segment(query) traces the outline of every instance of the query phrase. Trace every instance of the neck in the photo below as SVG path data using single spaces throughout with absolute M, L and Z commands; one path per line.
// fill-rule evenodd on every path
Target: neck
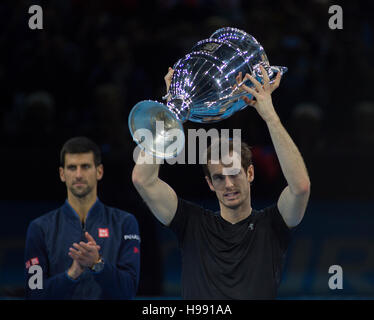
M 246 218 L 251 214 L 252 210 L 250 199 L 247 201 L 245 201 L 240 205 L 238 207 L 232 208 L 225 206 L 220 203 L 221 214 L 222 218 L 231 223 L 234 224 Z
M 68 202 L 78 215 L 79 215 L 81 222 L 85 222 L 87 215 L 89 211 L 97 200 L 97 194 L 93 192 L 87 195 L 83 198 L 79 198 L 68 192 Z

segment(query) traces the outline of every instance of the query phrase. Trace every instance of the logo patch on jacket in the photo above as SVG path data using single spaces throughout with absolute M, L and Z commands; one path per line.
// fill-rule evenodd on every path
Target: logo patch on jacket
M 98 237 L 101 238 L 108 238 L 109 236 L 109 232 L 108 228 L 98 228 Z
M 140 242 L 141 240 L 139 235 L 135 234 L 126 234 L 128 235 L 124 235 L 124 240 L 136 240 Z
M 27 261 L 26 260 L 25 266 L 27 270 L 28 268 L 29 270 L 30 266 L 39 264 L 39 262 L 38 257 L 35 257 L 31 259 Z

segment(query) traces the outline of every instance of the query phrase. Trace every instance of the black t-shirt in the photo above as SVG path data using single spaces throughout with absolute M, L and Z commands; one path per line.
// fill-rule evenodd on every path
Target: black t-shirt
M 258 211 L 253 209 L 251 215 L 237 223 L 233 224 L 223 219 L 219 214 L 179 198 L 177 211 L 170 225 L 171 229 L 176 233 L 182 253 L 182 298 L 187 299 L 275 299 L 280 281 L 283 262 L 290 239 L 291 232 L 285 223 L 276 205 Z

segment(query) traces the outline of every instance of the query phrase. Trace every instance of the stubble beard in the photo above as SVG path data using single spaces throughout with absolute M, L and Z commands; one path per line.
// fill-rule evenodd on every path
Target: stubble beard
M 241 191 L 240 190 L 239 199 L 235 200 L 235 202 L 234 204 L 230 204 L 228 200 L 225 200 L 224 196 L 222 194 L 222 198 L 221 201 L 224 206 L 232 210 L 234 210 L 238 209 L 244 205 L 250 198 L 250 194 L 247 195 L 249 196 L 244 196 L 243 192 Z
M 81 190 L 74 188 L 74 186 L 73 185 L 70 189 L 70 192 L 76 197 L 80 199 L 82 199 L 84 198 L 92 192 L 93 188 L 89 186 Z

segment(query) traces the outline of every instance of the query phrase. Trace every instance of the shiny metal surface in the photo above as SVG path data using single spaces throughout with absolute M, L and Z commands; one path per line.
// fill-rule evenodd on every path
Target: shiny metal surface
M 236 77 L 240 71 L 243 76 L 248 73 L 255 77 L 259 82 L 263 81 L 259 65 L 263 65 L 272 82 L 278 72 L 285 73 L 288 69 L 284 67 L 271 66 L 263 48 L 254 37 L 241 30 L 233 28 L 223 28 L 214 32 L 210 38 L 197 42 L 188 54 L 176 62 L 168 96 L 168 103 L 161 109 L 162 104 L 150 100 L 138 103 L 133 109 L 129 118 L 129 126 L 132 136 L 138 128 L 150 128 L 153 134 L 156 134 L 150 122 L 154 121 L 154 112 L 147 111 L 147 109 L 166 110 L 170 111 L 165 118 L 165 130 L 182 127 L 182 123 L 188 120 L 200 123 L 208 123 L 220 121 L 229 117 L 236 112 L 243 109 L 247 106 L 241 98 L 245 95 L 251 98 L 250 94 L 241 91 L 236 81 Z M 166 158 L 173 156 L 169 153 L 155 152 L 150 143 L 146 144 L 134 139 L 138 144 L 149 153 Z M 251 82 L 247 81 L 246 85 L 253 87 Z M 161 139 L 155 136 L 154 141 Z
M 143 150 L 159 158 L 171 158 L 177 155 L 176 150 L 182 150 L 184 146 L 185 140 L 182 124 L 178 121 L 173 113 L 164 105 L 158 102 L 150 100 L 142 101 L 135 105 L 131 111 L 128 120 L 128 125 L 133 138 Z M 172 147 L 174 146 L 178 147 L 176 149 Z

